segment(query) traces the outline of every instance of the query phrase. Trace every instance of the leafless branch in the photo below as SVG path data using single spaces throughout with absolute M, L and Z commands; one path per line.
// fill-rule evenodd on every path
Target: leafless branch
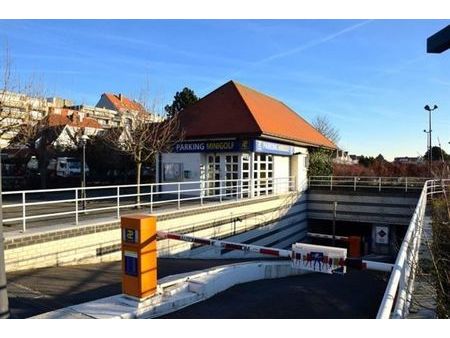
M 330 121 L 326 115 L 319 115 L 315 117 L 315 118 L 312 122 L 312 124 L 316 130 L 336 144 L 338 143 L 340 139 L 340 135 L 339 130 L 332 126 L 331 122 Z

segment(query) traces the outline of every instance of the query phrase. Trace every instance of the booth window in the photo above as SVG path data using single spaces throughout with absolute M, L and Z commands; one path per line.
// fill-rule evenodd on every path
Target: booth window
M 163 166 L 163 180 L 166 182 L 171 182 L 182 181 L 183 167 L 182 163 L 164 163 Z

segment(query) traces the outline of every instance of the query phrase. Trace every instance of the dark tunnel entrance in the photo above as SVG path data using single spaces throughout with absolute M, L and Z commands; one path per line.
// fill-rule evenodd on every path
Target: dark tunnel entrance
M 360 237 L 360 252 L 362 257 L 373 259 L 380 261 L 394 263 L 400 246 L 407 229 L 407 225 L 368 223 L 344 221 L 336 221 L 336 236 L 341 236 L 345 237 L 352 236 L 356 236 Z M 326 220 L 308 219 L 308 233 L 313 233 L 331 235 L 333 234 L 333 220 Z M 313 244 L 330 246 L 332 243 L 332 239 L 326 238 L 319 238 L 308 235 L 307 241 Z M 336 247 L 348 248 L 348 243 L 344 240 L 336 240 Z

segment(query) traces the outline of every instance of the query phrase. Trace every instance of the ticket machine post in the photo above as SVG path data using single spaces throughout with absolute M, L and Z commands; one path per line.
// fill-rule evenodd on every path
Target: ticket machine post
M 153 295 L 156 291 L 157 287 L 157 257 L 156 234 L 156 216 L 142 215 L 129 215 L 121 217 L 122 246 L 122 289 L 123 293 L 129 296 L 140 299 L 146 298 Z

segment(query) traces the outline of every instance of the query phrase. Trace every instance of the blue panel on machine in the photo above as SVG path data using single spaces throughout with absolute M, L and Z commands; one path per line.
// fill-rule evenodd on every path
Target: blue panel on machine
M 138 260 L 137 253 L 135 252 L 129 251 L 125 251 L 124 254 L 124 269 L 125 274 L 132 276 L 137 276 L 138 274 Z

